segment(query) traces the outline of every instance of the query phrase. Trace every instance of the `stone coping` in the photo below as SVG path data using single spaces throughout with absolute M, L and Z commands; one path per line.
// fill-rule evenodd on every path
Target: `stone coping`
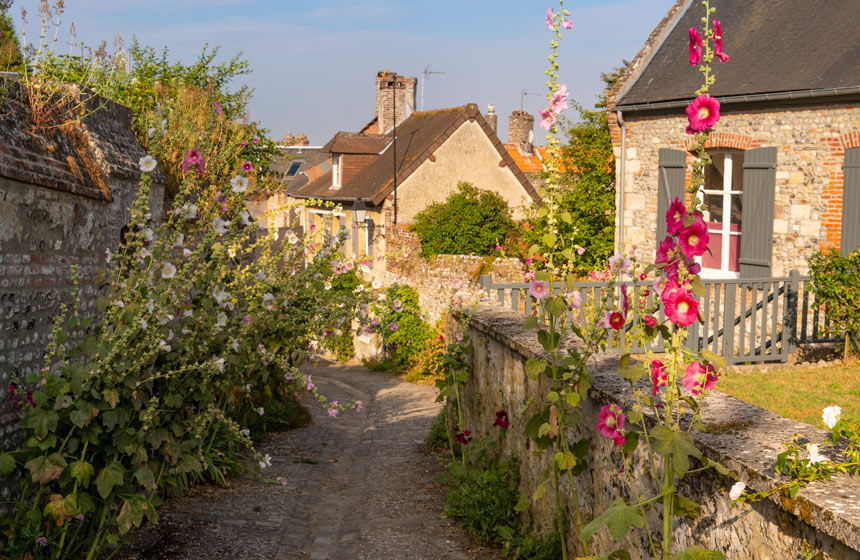
M 775 474 L 774 466 L 783 444 L 798 434 L 801 442 L 821 443 L 829 436 L 827 432 L 806 424 L 790 420 L 717 391 L 712 391 L 701 404 L 702 422 L 707 426 L 738 426 L 750 421 L 750 426 L 720 433 L 709 433 L 693 430 L 691 435 L 703 455 L 735 471 L 738 478 L 754 491 L 766 490 L 788 480 Z M 778 505 L 813 527 L 860 552 L 860 478 L 840 474 L 827 481 L 815 482 L 800 490 L 793 500 L 777 494 L 771 498 Z M 521 355 L 525 359 L 542 357 L 545 353 L 534 334 L 523 330 L 524 315 L 488 304 L 475 309 L 470 327 L 497 340 Z M 591 368 L 596 383 L 589 394 L 599 403 L 616 403 L 628 411 L 635 402 L 629 384 L 615 374 L 620 353 L 610 352 L 599 357 Z M 834 446 L 824 446 L 821 453 L 836 459 Z M 654 422 L 653 412 L 645 412 L 646 418 Z M 651 387 L 646 377 L 642 387 Z

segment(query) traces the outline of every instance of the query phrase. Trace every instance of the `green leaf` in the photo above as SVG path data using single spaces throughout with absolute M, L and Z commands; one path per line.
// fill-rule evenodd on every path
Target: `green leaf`
M 691 286 L 693 293 L 701 298 L 706 298 L 706 290 L 704 284 L 699 276 L 694 276 L 692 279 Z
M 14 458 L 10 453 L 4 452 L 0 452 L 0 475 L 7 475 L 14 471 L 16 467 L 16 462 Z
M 713 364 L 719 368 L 723 370 L 727 370 L 727 363 L 724 357 L 718 355 L 706 349 L 702 349 L 701 353 L 704 358 L 709 362 Z
M 706 457 L 702 457 L 701 461 L 704 467 L 711 467 L 719 473 L 723 475 L 736 478 L 738 475 L 737 471 L 729 469 L 721 464 L 715 461 L 711 460 Z
M 523 329 L 526 330 L 530 330 L 536 327 L 537 326 L 538 318 L 535 316 L 530 316 L 532 317 L 527 318 L 523 325 Z
M 545 309 L 554 317 L 560 317 L 565 311 L 568 308 L 561 296 L 548 299 L 545 305 Z
M 94 336 L 88 336 L 84 341 L 82 345 L 83 352 L 87 357 L 92 358 L 97 354 L 100 346 L 98 339 Z
M 35 458 L 27 462 L 24 467 L 30 471 L 31 479 L 35 482 L 44 485 L 59 478 L 66 467 L 67 463 L 59 453 L 55 453 L 48 456 L 43 456 Z
M 572 469 L 576 466 L 577 460 L 573 453 L 567 452 L 557 452 L 554 457 L 556 465 L 560 471 L 566 471 Z
M 83 461 L 76 461 L 70 465 L 70 473 L 73 479 L 77 481 L 84 488 L 88 487 L 94 473 L 94 468 L 90 463 Z
M 527 255 L 538 255 L 542 252 L 541 251 L 540 247 L 536 244 L 533 244 L 528 250 Z
M 568 224 L 572 224 L 572 218 L 569 212 L 565 211 L 560 216 L 561 220 Z
M 520 512 L 524 511 L 528 509 L 530 505 L 530 499 L 526 496 L 520 495 L 517 503 L 514 508 L 515 511 Z
M 135 472 L 135 477 L 139 484 L 149 490 L 156 490 L 156 485 L 154 475 L 152 471 L 148 468 L 141 466 Z
M 565 399 L 568 405 L 572 407 L 576 407 L 580 401 L 580 396 L 575 392 L 571 391 L 566 393 Z
M 543 483 L 538 486 L 532 497 L 532 501 L 537 501 L 541 499 L 546 495 L 547 491 L 547 487 L 546 483 Z
M 80 428 L 84 428 L 89 420 L 89 414 L 84 411 L 75 409 L 69 415 L 69 417 L 73 424 L 74 424 Z
M 640 507 L 628 506 L 621 497 L 618 497 L 610 508 L 597 518 L 583 528 L 579 536 L 580 540 L 585 542 L 603 526 L 607 526 L 609 532 L 612 537 L 619 540 L 625 537 L 630 530 L 631 526 L 643 528 L 645 520 Z
M 57 395 L 54 405 L 53 410 L 57 411 L 69 407 L 74 403 L 74 399 L 69 395 L 67 394 Z
M 550 391 L 547 395 L 547 400 L 548 400 L 553 403 L 559 402 L 558 401 L 560 397 L 559 393 L 556 391 Z
M 542 238 L 543 243 L 550 248 L 554 247 L 557 240 L 557 236 L 553 233 L 550 232 L 545 234 Z
M 103 398 L 110 404 L 111 408 L 115 408 L 119 401 L 119 391 L 114 388 L 105 388 L 102 393 Z
M 119 530 L 122 535 L 128 532 L 133 528 L 139 527 L 143 519 L 145 502 L 143 496 L 136 495 L 125 500 L 116 519 Z
M 670 560 L 725 560 L 725 557 L 719 552 L 705 549 L 697 546 L 693 546 L 684 551 L 675 554 L 670 557 Z
M 549 272 L 543 271 L 537 271 L 535 275 L 535 279 L 541 281 L 543 281 L 549 283 L 552 279 L 552 278 Z
M 701 453 L 695 446 L 690 436 L 685 432 L 676 431 L 661 425 L 652 429 L 651 434 L 654 440 L 654 450 L 659 454 L 667 458 L 671 455 L 673 465 L 676 475 L 681 476 L 689 470 L 689 457 L 692 456 L 697 458 L 701 458 Z
M 539 427 L 538 432 L 538 437 L 543 437 L 550 433 L 552 431 L 552 427 L 549 423 L 545 422 Z
M 647 370 L 644 364 L 640 362 L 634 362 L 633 364 L 625 368 L 619 367 L 618 372 L 617 372 L 619 376 L 633 383 L 635 383 L 647 374 Z
M 57 413 L 53 411 L 49 411 L 39 408 L 31 410 L 27 415 L 22 422 L 22 427 L 33 429 L 34 434 L 37 438 L 42 439 L 48 436 L 48 434 L 56 430 L 59 417 Z
M 99 474 L 96 479 L 96 485 L 98 492 L 102 499 L 107 499 L 114 487 L 123 484 L 124 478 L 124 469 L 119 463 L 113 462 L 104 468 Z
M 110 304 L 110 299 L 104 296 L 99 296 L 96 301 L 96 307 L 100 313 L 104 313 L 107 309 Z
M 541 373 L 545 370 L 547 365 L 545 361 L 540 359 L 531 358 L 527 360 L 525 370 L 527 376 L 533 380 L 536 380 Z
M 626 440 L 622 447 L 622 451 L 626 454 L 631 454 L 638 447 L 639 439 L 639 433 L 634 431 L 635 432 L 628 432 L 626 435 Z
M 690 520 L 694 520 L 697 519 L 700 513 L 700 506 L 695 502 L 677 493 L 673 493 L 673 513 L 676 513 Z

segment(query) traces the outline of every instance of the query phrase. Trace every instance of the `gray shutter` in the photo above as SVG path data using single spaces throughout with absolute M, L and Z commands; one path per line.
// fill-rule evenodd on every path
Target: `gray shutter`
M 775 175 L 777 148 L 773 147 L 754 148 L 745 152 L 743 168 L 743 204 L 739 266 L 741 278 L 762 278 L 771 276 L 775 188 Z
M 672 201 L 676 198 L 684 199 L 684 190 L 686 170 L 686 152 L 662 147 L 658 152 L 658 207 L 656 221 L 656 230 L 657 234 L 656 241 L 657 246 L 667 235 L 666 215 Z
M 842 255 L 846 256 L 860 247 L 860 147 L 846 150 L 843 174 L 843 194 L 841 236 L 840 246 Z

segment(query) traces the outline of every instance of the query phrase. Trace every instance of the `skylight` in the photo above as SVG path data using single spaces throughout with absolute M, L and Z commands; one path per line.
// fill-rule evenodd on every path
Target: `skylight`
M 303 162 L 304 161 L 295 161 L 292 162 L 285 175 L 289 177 L 295 176 L 298 172 Z

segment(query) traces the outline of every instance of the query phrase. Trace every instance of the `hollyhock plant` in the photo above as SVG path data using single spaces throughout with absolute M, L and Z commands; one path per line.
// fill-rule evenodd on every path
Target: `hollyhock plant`
M 612 439 L 616 445 L 620 446 L 624 444 L 626 440 L 622 430 L 624 426 L 625 418 L 624 414 L 621 408 L 615 404 L 603 406 L 598 415 L 597 429 L 603 437 Z
M 625 317 L 621 312 L 615 311 L 610 314 L 608 320 L 609 325 L 613 330 L 618 331 L 623 327 L 625 323 Z
M 562 84 L 554 94 L 551 100 L 550 99 L 549 109 L 554 115 L 558 115 L 568 109 L 568 98 L 569 94 L 566 85 Z
M 510 426 L 510 422 L 507 411 L 503 409 L 496 412 L 496 417 L 493 425 L 502 428 L 507 428 Z
M 688 391 L 696 397 L 700 396 L 704 391 L 712 389 L 716 385 L 719 375 L 711 363 L 703 364 L 699 360 L 695 360 L 686 367 L 683 382 Z
M 545 21 L 547 29 L 552 31 L 554 29 L 554 25 L 555 15 L 552 9 L 546 6 L 546 17 Z
M 714 20 L 714 33 L 713 37 L 714 41 L 714 54 L 722 63 L 729 62 L 730 56 L 723 52 L 723 36 L 721 26 L 721 22 L 718 20 Z
M 531 283 L 528 293 L 537 300 L 539 301 L 547 297 L 549 294 L 547 283 L 544 281 L 536 280 Z
M 698 212 L 694 222 L 680 232 L 678 239 L 678 244 L 682 253 L 687 257 L 691 258 L 703 255 L 706 251 L 708 247 L 709 235 L 706 224 Z
M 684 289 L 671 290 L 667 298 L 666 294 L 668 290 L 664 290 L 663 298 L 666 315 L 672 323 L 678 326 L 686 327 L 690 325 L 698 319 L 698 310 L 699 302 L 694 299 L 688 290 Z
M 699 133 L 703 132 L 711 128 L 717 123 L 720 118 L 720 104 L 716 99 L 705 94 L 700 94 L 686 109 L 689 123 L 688 132 Z
M 540 125 L 543 129 L 548 130 L 552 127 L 555 122 L 556 116 L 550 109 L 544 109 L 540 111 Z
M 652 388 L 652 393 L 655 397 L 659 392 L 660 387 L 665 387 L 667 384 L 667 374 L 665 366 L 662 361 L 654 359 L 656 360 L 652 360 L 650 368 L 651 372 Z
M 703 39 L 699 32 L 696 28 L 692 27 L 689 30 L 689 61 L 691 66 L 696 66 L 701 61 L 702 55 L 702 49 Z
M 686 209 L 684 203 L 680 198 L 676 197 L 671 203 L 669 209 L 666 213 L 667 233 L 670 235 L 677 235 L 684 227 L 684 218 L 686 214 Z

